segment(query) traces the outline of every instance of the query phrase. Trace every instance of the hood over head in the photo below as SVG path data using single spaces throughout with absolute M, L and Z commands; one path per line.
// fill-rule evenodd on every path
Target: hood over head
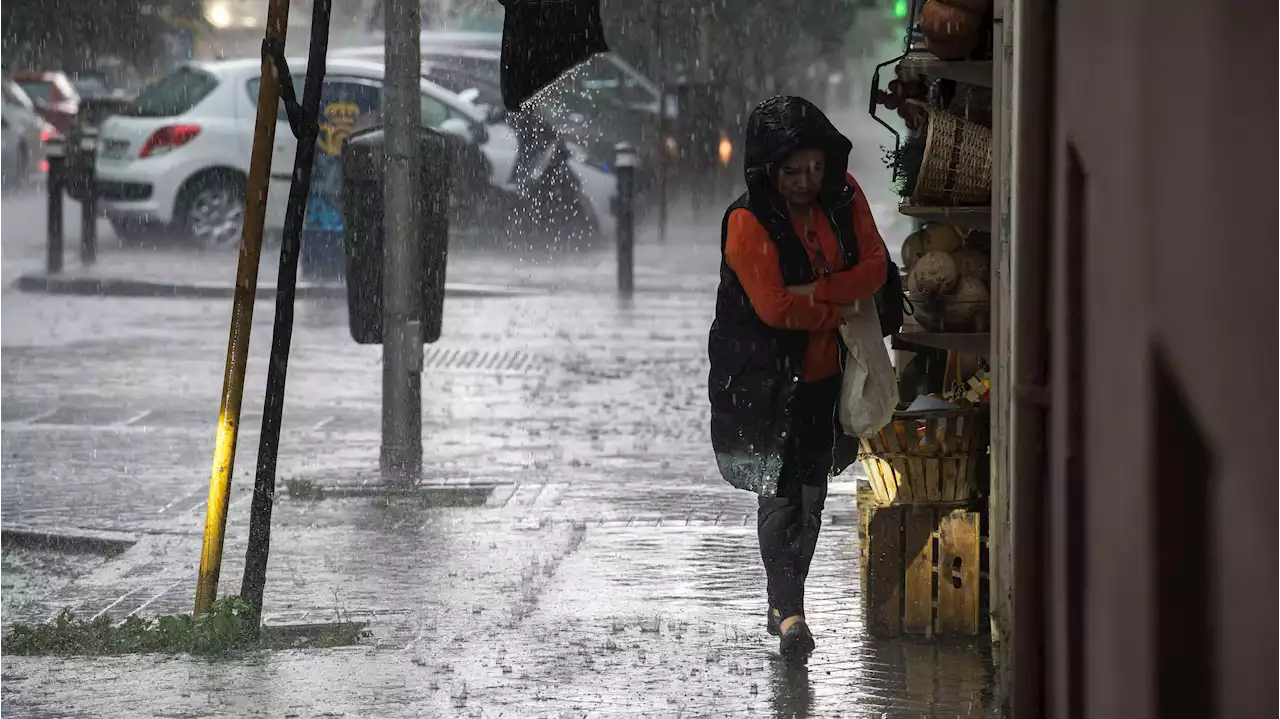
M 792 153 L 804 149 L 821 149 L 825 155 L 825 173 L 819 201 L 830 202 L 844 190 L 851 142 L 841 134 L 818 107 L 804 98 L 793 96 L 776 96 L 762 102 L 753 109 L 747 123 L 744 152 L 744 173 L 749 194 L 756 199 L 777 196 L 773 183 L 776 170 Z

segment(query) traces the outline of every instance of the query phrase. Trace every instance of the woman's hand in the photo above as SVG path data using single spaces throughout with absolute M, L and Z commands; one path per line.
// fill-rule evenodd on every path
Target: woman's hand
M 846 322 L 850 319 L 859 315 L 862 313 L 861 305 L 863 301 L 857 301 L 853 303 L 836 305 L 837 310 L 841 316 Z
M 786 287 L 787 291 L 796 295 L 812 298 L 814 295 L 816 287 L 816 283 L 808 283 L 810 284 L 798 285 L 791 285 Z

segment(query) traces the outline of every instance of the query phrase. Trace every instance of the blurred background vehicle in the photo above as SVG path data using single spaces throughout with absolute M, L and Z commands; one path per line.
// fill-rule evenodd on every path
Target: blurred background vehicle
M 82 99 L 105 97 L 111 95 L 111 90 L 108 85 L 107 79 L 104 74 L 94 71 L 73 72 L 69 78 L 72 84 Z
M 13 73 L 12 78 L 21 88 L 31 100 L 36 110 L 63 135 L 69 134 L 79 109 L 80 95 L 65 72 L 50 70 L 22 70 Z
M 42 176 L 45 166 L 43 144 L 56 130 L 39 115 L 30 99 L 15 82 L 6 78 L 3 82 L 3 102 L 0 110 L 3 120 L 3 185 L 5 189 L 19 189 Z
M 643 205 L 653 185 L 661 143 L 657 140 L 658 115 L 664 106 L 658 86 L 615 53 L 595 56 L 548 87 L 523 109 L 538 114 L 602 168 L 611 167 L 616 145 L 625 141 L 637 148 L 640 163 L 637 175 L 637 196 Z M 481 102 L 500 109 L 502 104 L 499 76 L 501 57 L 501 37 L 500 33 L 427 31 L 422 33 L 421 56 L 424 77 L 456 92 L 477 89 Z M 375 44 L 331 50 L 333 56 L 380 60 L 385 50 Z M 664 104 L 672 127 L 679 107 L 672 97 Z
M 239 240 L 261 62 L 255 59 L 187 64 L 144 88 L 133 103 L 101 124 L 96 167 L 100 207 L 120 236 L 139 240 L 166 229 L 191 242 L 207 246 L 232 245 Z M 530 195 L 517 180 L 519 137 L 488 106 L 476 103 L 476 92 L 459 94 L 423 79 L 421 112 L 423 124 L 456 136 L 454 208 L 465 221 L 505 220 L 512 211 L 586 222 L 592 230 L 609 226 L 614 180 L 567 143 L 551 153 L 570 169 L 571 190 Z M 345 98 L 361 107 L 380 108 L 384 67 L 381 62 L 332 56 L 328 61 L 322 105 Z M 297 145 L 282 108 L 276 134 L 267 219 L 269 233 L 281 229 Z M 290 61 L 296 87 L 301 88 L 305 59 Z M 332 133 L 349 133 L 355 124 L 333 121 Z M 559 203 L 553 206 L 525 207 L 530 202 Z M 326 140 L 335 148 L 340 148 L 340 136 Z

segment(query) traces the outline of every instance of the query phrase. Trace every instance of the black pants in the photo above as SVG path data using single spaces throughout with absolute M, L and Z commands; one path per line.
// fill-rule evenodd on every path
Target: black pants
M 767 575 L 769 605 L 784 618 L 804 614 L 804 586 L 818 538 L 832 464 L 832 453 L 835 437 L 835 413 L 842 380 L 839 375 L 826 380 L 800 384 L 793 399 L 792 425 L 786 448 L 776 497 L 759 497 L 758 532 L 761 554 Z

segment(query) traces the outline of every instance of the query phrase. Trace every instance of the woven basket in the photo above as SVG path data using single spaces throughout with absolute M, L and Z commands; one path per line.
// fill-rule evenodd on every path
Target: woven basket
M 916 103 L 926 111 L 929 117 L 924 155 L 911 199 L 917 205 L 967 206 L 990 204 L 992 163 L 990 129 L 917 101 L 909 101 Z
M 966 503 L 978 493 L 978 462 L 986 456 L 989 432 L 988 411 L 985 406 L 963 408 L 895 413 L 893 420 L 875 436 L 862 439 L 860 455 L 877 503 L 881 506 L 924 504 Z

